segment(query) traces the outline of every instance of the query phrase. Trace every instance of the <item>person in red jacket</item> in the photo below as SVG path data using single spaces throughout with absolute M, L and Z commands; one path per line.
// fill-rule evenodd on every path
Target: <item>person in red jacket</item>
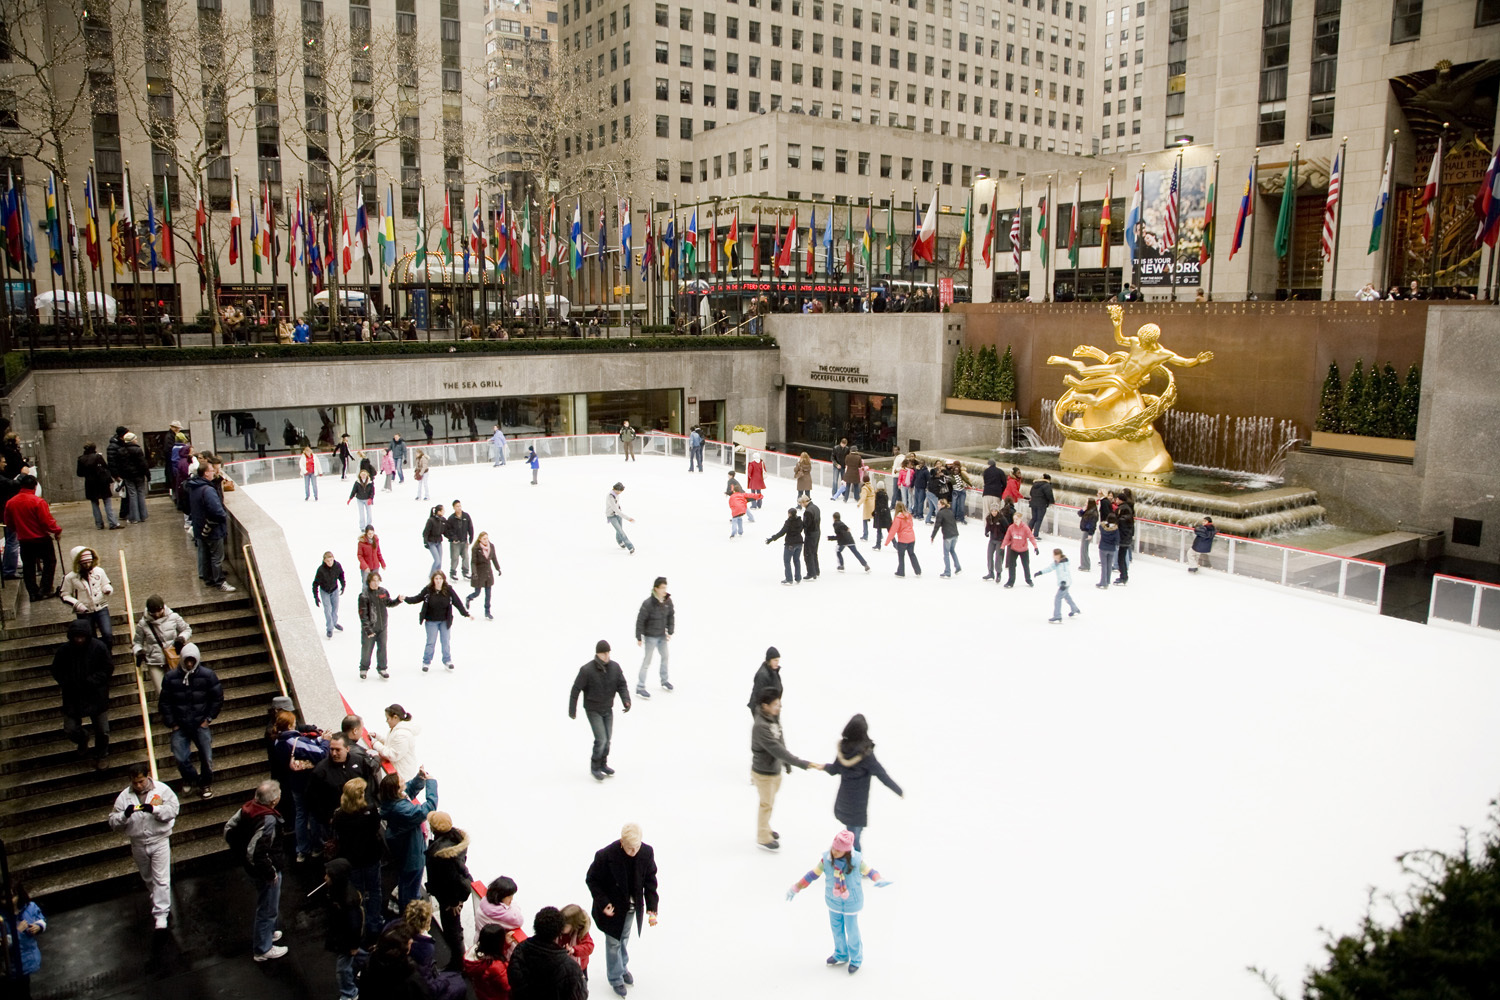
M 1040 554 L 1036 538 L 1018 513 L 1003 536 L 1002 544 L 1006 550 L 1006 563 L 1008 578 L 1004 588 L 1011 588 L 1015 581 L 1015 563 L 1020 558 L 1027 587 L 1033 586 L 1029 569 L 1029 556 L 1026 550 L 1029 546 L 1035 553 Z
M 3 520 L 15 533 L 19 543 L 25 586 L 31 601 L 36 602 L 59 595 L 55 586 L 56 558 L 53 545 L 53 539 L 60 539 L 62 530 L 51 513 L 49 504 L 35 493 L 37 481 L 33 475 L 23 475 L 15 479 L 19 492 L 5 504 Z
M 731 514 L 731 531 L 730 538 L 743 535 L 743 519 L 748 513 L 748 504 L 752 501 L 758 502 L 762 497 L 761 492 L 749 493 L 736 491 L 729 494 L 728 501 Z M 748 514 L 750 521 L 754 522 L 753 514 Z
M 477 1000 L 509 1000 L 511 993 L 506 962 L 503 957 L 506 946 L 506 929 L 498 924 L 491 924 L 480 929 L 476 942 L 465 957 L 463 963 L 463 975 L 472 987 Z
M 747 465 L 747 485 L 750 490 L 764 493 L 765 485 L 764 463 L 759 453 L 751 453 L 750 459 Z M 758 496 L 750 505 L 755 509 L 760 509 L 762 501 Z
M 1009 500 L 1013 505 L 1022 499 L 1020 480 L 1020 471 L 1018 467 L 1013 467 L 1011 474 L 1007 481 L 1001 496 L 1002 502 Z
M 569 904 L 560 911 L 564 922 L 564 934 L 558 941 L 586 974 L 590 957 L 596 945 L 589 932 L 591 924 L 588 914 L 583 908 L 575 904 Z
M 357 557 L 361 575 L 361 588 L 367 583 L 369 574 L 384 569 L 386 564 L 381 551 L 378 537 L 372 524 L 367 525 L 357 541 Z

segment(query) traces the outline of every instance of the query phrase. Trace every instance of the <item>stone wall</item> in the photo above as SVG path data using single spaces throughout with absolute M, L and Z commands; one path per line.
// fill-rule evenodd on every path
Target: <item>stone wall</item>
M 624 389 L 682 389 L 685 397 L 726 400 L 727 422 L 768 425 L 780 396 L 771 385 L 778 366 L 775 349 L 673 352 L 464 355 L 453 358 L 362 358 L 318 363 L 241 360 L 227 363 L 127 369 L 88 368 L 36 371 L 9 400 L 19 416 L 35 417 L 36 404 L 26 394 L 55 407 L 57 422 L 53 430 L 37 433 L 46 493 L 53 500 L 82 499 L 81 481 L 75 478 L 75 461 L 85 440 L 94 440 L 102 453 L 117 424 L 136 431 L 164 429 L 174 418 L 182 421 L 196 441 L 212 441 L 211 413 L 226 410 L 256 410 L 313 405 L 347 405 L 384 401 L 487 399 L 509 396 L 613 391 Z
M 1328 365 L 1335 360 L 1346 377 L 1355 360 L 1393 364 L 1403 375 L 1410 364 L 1421 362 L 1429 308 L 1424 302 L 1332 303 L 1239 302 L 1231 303 L 1142 303 L 1125 305 L 1124 332 L 1132 335 L 1143 323 L 1154 322 L 1162 328 L 1162 344 L 1186 357 L 1207 349 L 1217 355 L 1211 364 L 1192 369 L 1177 369 L 1178 409 L 1237 417 L 1259 416 L 1295 420 L 1305 432 L 1311 431 Z M 1059 398 L 1066 369 L 1046 364 L 1049 355 L 1071 356 L 1076 345 L 1089 344 L 1106 351 L 1115 350 L 1110 322 L 1103 303 L 1043 304 L 958 305 L 955 312 L 964 318 L 968 347 L 995 345 L 1001 354 L 1010 345 L 1016 361 L 1018 407 L 1035 424 L 1041 421 L 1040 400 Z

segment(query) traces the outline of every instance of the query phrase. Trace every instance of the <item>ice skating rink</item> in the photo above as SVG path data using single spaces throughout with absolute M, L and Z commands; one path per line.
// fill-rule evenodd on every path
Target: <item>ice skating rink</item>
M 391 610 L 392 680 L 358 680 L 356 510 L 344 503 L 350 484 L 324 475 L 320 503 L 303 502 L 300 480 L 248 488 L 280 521 L 309 581 L 323 551 L 332 548 L 351 580 L 328 656 L 350 703 L 376 728 L 387 703 L 401 702 L 422 726 L 421 757 L 440 785 L 440 803 L 471 836 L 470 867 L 478 879 L 513 876 L 527 924 L 541 905 L 590 904 L 583 878 L 593 853 L 637 820 L 660 863 L 660 925 L 629 942 L 640 999 L 998 996 L 1055 1000 L 1266 1000 L 1246 965 L 1269 968 L 1293 994 L 1306 965 L 1321 960 L 1322 928 L 1354 930 L 1370 887 L 1400 888 L 1394 855 L 1415 847 L 1454 848 L 1463 826 L 1479 827 L 1500 780 L 1492 739 L 1500 716 L 1496 642 L 1388 618 L 1151 559 L 1136 560 L 1129 587 L 1102 592 L 1076 581 L 1081 617 L 1049 626 L 1053 579 L 1008 591 L 983 581 L 983 527 L 971 517 L 959 543 L 964 573 L 941 580 L 941 544 L 918 536 L 923 577 L 893 578 L 895 552 L 862 547 L 874 570 L 836 572 L 832 543 L 822 543 L 823 579 L 781 587 L 781 543 L 766 545 L 795 496 L 790 482 L 773 479 L 759 521 L 730 541 L 722 469 L 688 475 L 681 459 L 545 458 L 536 488 L 523 464 L 434 469 L 432 495 L 449 507 L 456 496 L 498 547 L 502 568 L 492 621 L 458 619 L 452 632 L 456 672 L 420 673 L 422 634 L 414 605 Z M 786 742 L 793 753 L 826 763 L 850 714 L 864 712 L 881 760 L 907 793 L 902 800 L 874 782 L 864 854 L 894 885 L 865 892 L 864 966 L 856 977 L 823 966 L 832 950 L 821 881 L 789 904 L 783 896 L 842 828 L 831 815 L 837 780 L 811 770 L 787 775 L 773 817 L 783 848 L 775 856 L 755 846 L 756 795 L 749 782 L 750 682 L 768 644 L 781 649 Z M 667 575 L 678 613 L 668 694 L 650 677 L 651 698 L 616 716 L 611 763 L 619 774 L 600 786 L 588 775 L 589 725 L 565 715 L 571 680 L 603 637 L 635 687 L 634 617 L 656 574 Z M 373 507 L 392 593 L 415 594 L 431 562 L 419 538 L 427 511 L 409 476 Z M 635 555 L 617 548 L 602 514 L 606 492 L 620 479 Z M 604 944 L 597 930 L 590 989 L 606 996 Z M 860 531 L 856 504 L 830 503 L 816 491 L 826 527 L 837 509 Z

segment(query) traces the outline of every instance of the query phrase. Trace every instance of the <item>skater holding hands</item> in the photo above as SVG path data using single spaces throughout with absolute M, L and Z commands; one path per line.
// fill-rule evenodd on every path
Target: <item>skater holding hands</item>
M 826 964 L 831 967 L 847 963 L 849 974 L 857 973 L 863 961 L 862 941 L 857 922 L 858 914 L 863 906 L 862 879 L 867 878 L 880 888 L 892 884 L 864 861 L 859 851 L 854 848 L 855 835 L 846 829 L 836 835 L 829 850 L 824 853 L 818 864 L 788 890 L 786 900 L 793 901 L 797 894 L 822 875 L 826 875 L 825 894 L 834 942 L 834 954 L 827 958 Z

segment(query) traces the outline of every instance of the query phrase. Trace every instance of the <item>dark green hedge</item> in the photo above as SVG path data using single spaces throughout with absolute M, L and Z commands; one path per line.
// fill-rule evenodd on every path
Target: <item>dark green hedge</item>
M 540 338 L 499 341 L 420 341 L 357 343 L 315 343 L 303 345 L 268 344 L 245 347 L 121 348 L 82 351 L 42 350 L 30 357 L 19 351 L 6 356 L 7 382 L 13 368 L 18 373 L 28 366 L 40 369 L 94 367 L 166 366 L 268 359 L 298 361 L 397 356 L 446 356 L 454 354 L 476 354 L 607 353 L 651 351 L 770 349 L 778 346 L 771 336 L 646 336 L 630 338 L 555 339 Z

